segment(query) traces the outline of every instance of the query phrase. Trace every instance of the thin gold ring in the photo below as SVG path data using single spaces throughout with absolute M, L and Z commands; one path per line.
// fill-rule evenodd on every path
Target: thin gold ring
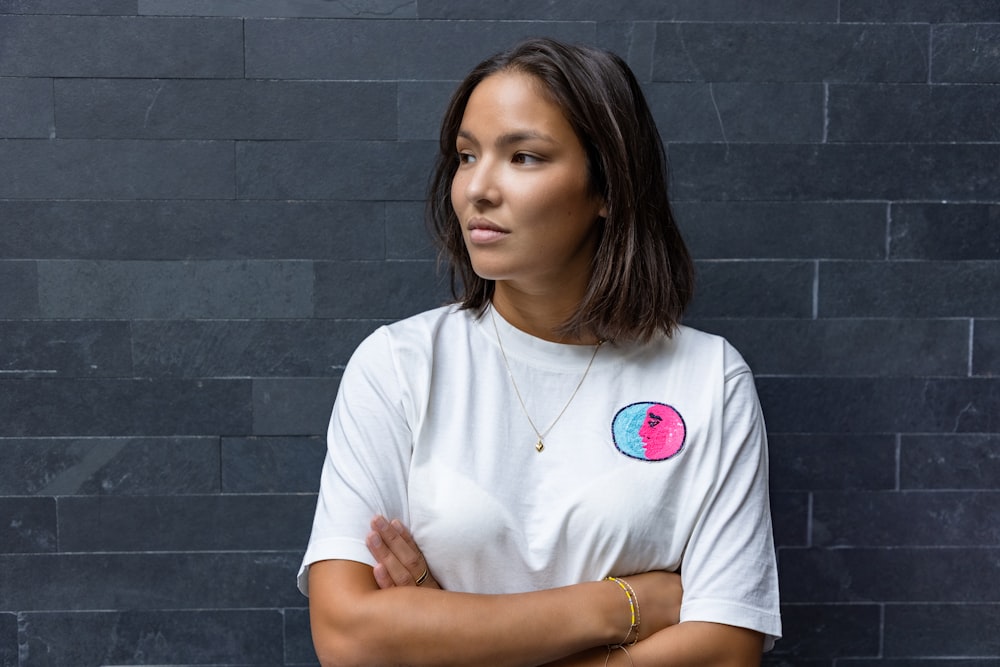
M 426 567 L 424 571 L 415 581 L 416 586 L 420 586 L 426 579 L 428 577 L 429 571 Z

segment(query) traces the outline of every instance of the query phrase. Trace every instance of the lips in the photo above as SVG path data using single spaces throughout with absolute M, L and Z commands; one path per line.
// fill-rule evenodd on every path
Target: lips
M 468 223 L 469 238 L 471 243 L 478 244 L 483 244 L 495 242 L 507 236 L 509 232 L 498 225 L 488 220 L 481 218 L 475 218 Z

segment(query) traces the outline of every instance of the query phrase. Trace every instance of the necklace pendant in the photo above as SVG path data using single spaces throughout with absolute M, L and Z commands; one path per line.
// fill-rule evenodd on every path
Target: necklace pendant
M 541 439 L 539 438 L 535 446 L 536 451 L 538 452 L 542 452 L 544 448 L 544 445 Z

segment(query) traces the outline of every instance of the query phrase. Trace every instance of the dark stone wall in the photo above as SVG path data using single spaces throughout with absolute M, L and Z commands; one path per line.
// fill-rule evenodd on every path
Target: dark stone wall
M 1000 101 L 1000 4 L 992 0 L 635 0 L 621 3 L 433 0 L 0 0 L 0 667 L 115 665 L 314 665 L 305 601 L 293 580 L 307 538 L 324 447 L 321 437 L 342 369 L 355 345 L 377 325 L 438 304 L 447 294 L 421 226 L 422 200 L 443 102 L 456 82 L 476 61 L 524 36 L 540 34 L 605 46 L 626 57 L 644 84 L 668 148 L 678 217 L 698 262 L 700 284 L 689 323 L 729 336 L 755 369 L 771 437 L 772 490 L 786 633 L 767 665 L 924 667 L 1000 665 Z

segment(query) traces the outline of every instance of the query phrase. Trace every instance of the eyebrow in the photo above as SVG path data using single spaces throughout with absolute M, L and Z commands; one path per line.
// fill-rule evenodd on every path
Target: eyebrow
M 558 143 L 554 138 L 546 134 L 532 130 L 523 130 L 503 134 L 498 137 L 494 143 L 498 146 L 506 146 L 529 140 L 539 140 L 554 144 Z M 478 140 L 469 132 L 465 130 L 459 130 L 457 136 L 478 144 Z

